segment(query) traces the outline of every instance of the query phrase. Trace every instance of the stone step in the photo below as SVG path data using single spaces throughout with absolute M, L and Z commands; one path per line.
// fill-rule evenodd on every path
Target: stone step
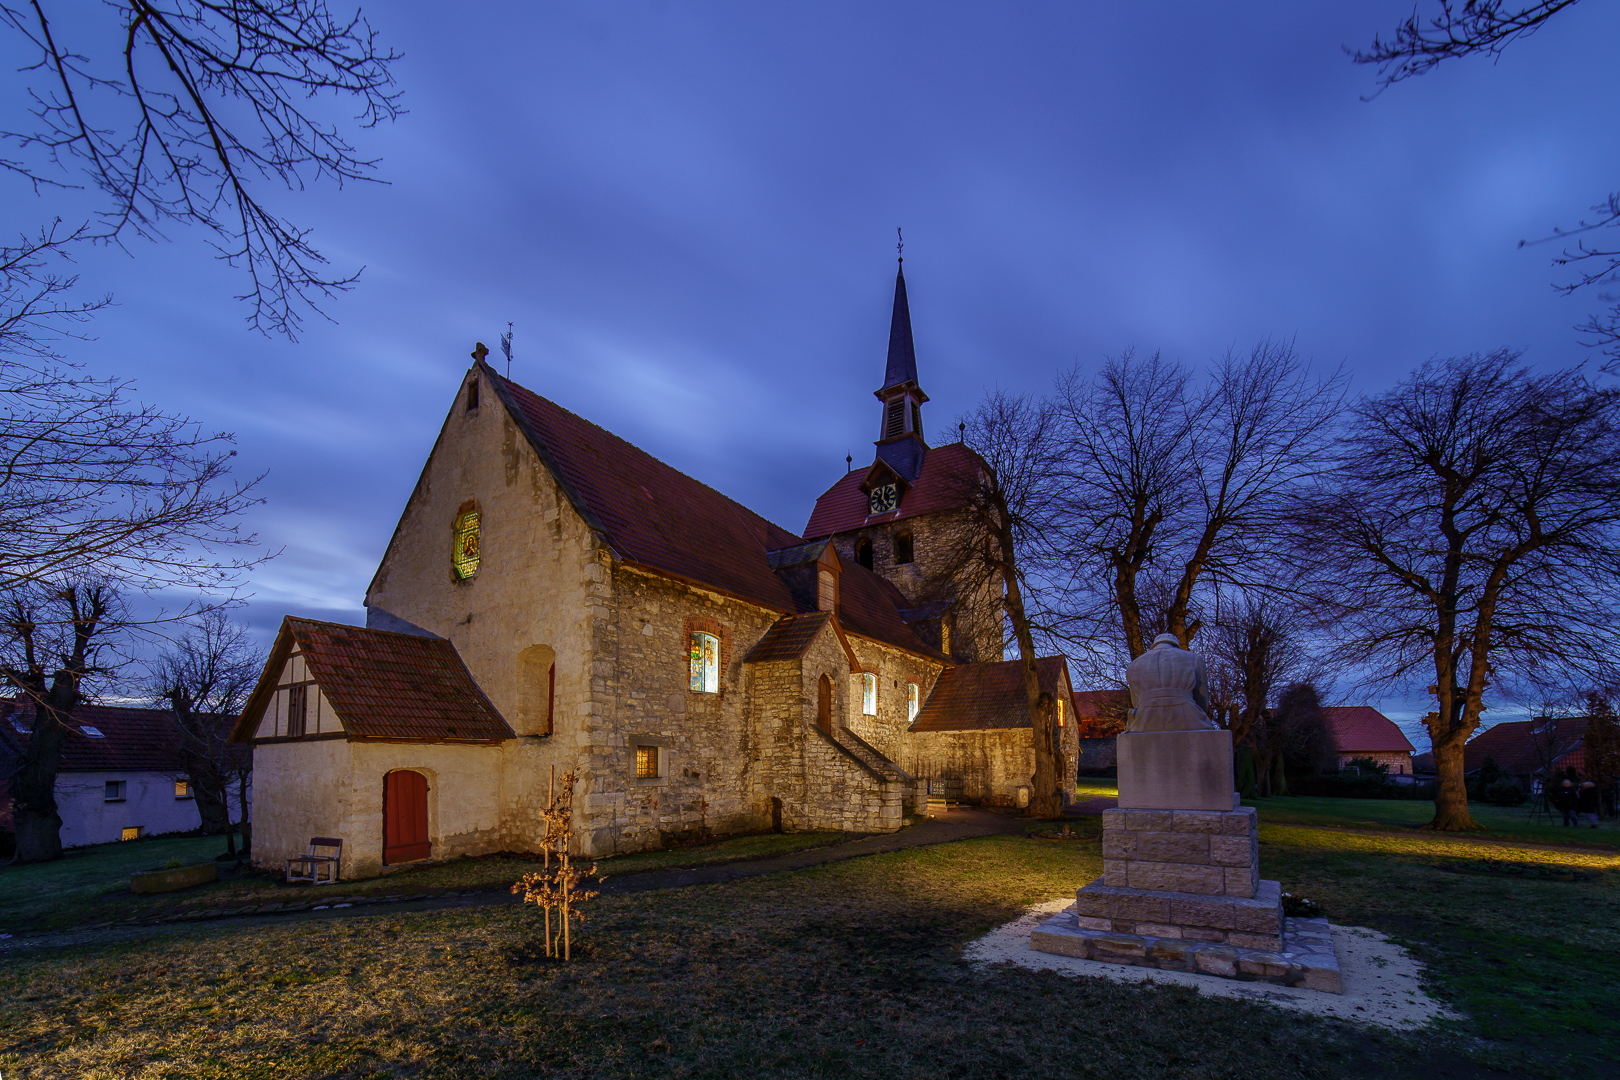
M 1235 945 L 1092 929 L 1080 925 L 1072 908 L 1048 919 L 1031 933 L 1032 950 L 1097 961 L 1273 983 L 1335 993 L 1343 993 L 1341 973 L 1332 944 L 1330 927 L 1325 919 L 1286 918 L 1279 949 L 1253 949 Z
M 1234 944 L 1249 948 L 1280 949 L 1283 924 L 1280 883 L 1262 879 L 1254 897 L 1208 895 L 1199 893 L 1114 887 L 1099 879 L 1078 890 L 1074 911 L 1081 927 L 1093 930 Z

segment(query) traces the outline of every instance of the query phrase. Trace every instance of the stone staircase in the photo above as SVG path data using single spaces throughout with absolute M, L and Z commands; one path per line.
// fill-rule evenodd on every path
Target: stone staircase
M 839 728 L 829 734 L 829 738 L 844 751 L 853 757 L 883 785 L 885 810 L 892 804 L 899 819 L 911 814 L 926 813 L 926 786 L 852 731 L 846 728 Z

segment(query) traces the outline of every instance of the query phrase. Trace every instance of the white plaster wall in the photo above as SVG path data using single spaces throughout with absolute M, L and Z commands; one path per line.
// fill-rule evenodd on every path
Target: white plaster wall
M 258 745 L 255 758 L 258 811 L 253 840 L 254 865 L 279 871 L 287 858 L 305 853 L 312 836 L 338 837 L 345 841 L 340 869 L 345 878 L 371 877 L 382 872 L 384 775 L 396 769 L 412 769 L 427 777 L 431 860 L 534 847 L 539 835 L 537 804 L 503 813 L 503 772 L 511 753 L 499 747 L 437 744 L 347 742 L 343 740 L 311 740 Z
M 552 765 L 560 775 L 574 767 L 589 772 L 593 748 L 610 739 L 611 659 L 601 656 L 612 616 L 610 561 L 487 382 L 480 389 L 480 407 L 469 414 L 464 407 L 467 375 L 461 383 L 444 425 L 367 594 L 366 603 L 452 641 L 480 688 L 520 731 L 517 655 L 529 645 L 547 645 L 556 653 L 554 734 L 519 737 L 498 754 L 478 747 L 493 764 L 480 781 L 485 790 L 501 792 L 502 809 L 521 838 L 524 823 L 545 798 Z M 458 507 L 469 498 L 479 503 L 481 561 L 475 578 L 456 581 L 451 570 L 452 528 Z
M 62 772 L 56 780 L 55 795 L 63 825 L 60 836 L 65 847 L 120 841 L 124 827 L 142 826 L 145 835 L 190 831 L 201 826 L 195 799 L 174 797 L 176 775 L 168 772 L 134 771 Z M 106 781 L 125 781 L 125 801 L 108 803 L 104 797 Z M 228 803 L 233 821 L 240 820 L 240 806 L 233 787 Z

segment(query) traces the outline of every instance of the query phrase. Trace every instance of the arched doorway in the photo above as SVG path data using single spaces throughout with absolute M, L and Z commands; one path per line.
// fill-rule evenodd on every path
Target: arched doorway
M 777 833 L 783 833 L 783 801 L 777 797 L 770 798 L 772 832 Z
M 818 681 L 817 712 L 817 726 L 829 734 L 833 731 L 832 704 L 833 685 L 830 676 L 823 674 Z
M 430 858 L 431 846 L 428 830 L 427 779 L 420 773 L 408 770 L 396 770 L 385 775 L 383 806 L 384 832 L 383 864 L 388 865 Z

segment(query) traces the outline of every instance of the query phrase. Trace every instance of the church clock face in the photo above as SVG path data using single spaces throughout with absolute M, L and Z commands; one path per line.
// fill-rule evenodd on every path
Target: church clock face
M 869 499 L 870 511 L 872 515 L 886 513 L 895 509 L 898 501 L 898 494 L 896 485 L 892 483 L 876 487 L 871 490 Z

